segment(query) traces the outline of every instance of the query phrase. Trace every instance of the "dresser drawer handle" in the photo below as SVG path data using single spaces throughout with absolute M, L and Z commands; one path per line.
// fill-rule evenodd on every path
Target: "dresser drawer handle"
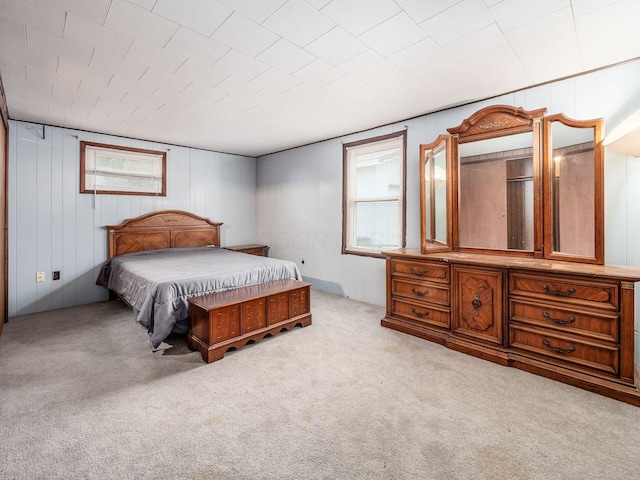
M 474 309 L 474 316 L 478 316 L 479 314 L 479 310 L 482 305 L 480 298 L 478 293 L 476 293 L 471 303 Z
M 542 288 L 545 292 L 546 293 L 551 295 L 563 297 L 567 297 L 570 296 L 576 292 L 576 291 L 573 287 L 569 287 L 566 293 L 558 290 L 551 290 L 549 286 L 546 284 L 542 284 Z
M 425 268 L 421 271 L 417 271 L 413 266 L 410 266 L 409 269 L 410 272 L 415 275 L 423 276 L 427 274 L 429 269 Z
M 415 287 L 412 287 L 411 290 L 412 293 L 419 297 L 423 297 L 426 295 L 428 295 L 429 291 L 428 289 L 424 289 L 422 292 L 418 291 L 415 290 Z
M 543 339 L 542 344 L 549 350 L 555 353 L 562 354 L 568 354 L 573 352 L 577 349 L 572 345 L 571 345 L 566 349 L 567 350 L 556 347 L 552 347 L 547 339 Z
M 564 325 L 569 324 L 575 322 L 575 317 L 571 316 L 569 316 L 567 320 L 563 320 L 554 318 L 551 318 L 549 313 L 547 312 L 542 312 L 542 316 L 549 321 L 555 324 L 560 325 Z
M 422 313 L 416 311 L 414 307 L 411 307 L 411 313 L 421 318 L 425 317 L 429 315 L 429 311 L 425 311 Z

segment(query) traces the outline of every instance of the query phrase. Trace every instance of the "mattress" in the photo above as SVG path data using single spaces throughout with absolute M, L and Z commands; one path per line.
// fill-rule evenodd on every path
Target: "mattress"
M 214 247 L 195 247 L 143 251 L 113 257 L 103 265 L 96 283 L 112 290 L 133 308 L 136 321 L 148 331 L 152 347 L 156 349 L 171 332 L 188 333 L 188 298 L 286 278 L 301 279 L 299 270 L 294 262 L 245 254 Z

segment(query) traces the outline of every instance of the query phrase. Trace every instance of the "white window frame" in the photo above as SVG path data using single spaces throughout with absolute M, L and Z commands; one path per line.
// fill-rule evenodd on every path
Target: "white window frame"
M 144 195 L 166 196 L 166 152 L 81 141 L 80 146 L 80 193 L 99 194 Z M 137 171 L 122 171 L 106 168 L 96 167 L 96 157 L 101 154 L 151 164 L 151 172 Z M 153 181 L 153 187 L 132 189 L 131 187 L 126 187 L 110 185 L 96 185 L 95 178 L 100 175 L 118 178 L 145 178 Z
M 342 253 L 378 257 L 383 259 L 382 251 L 397 248 L 405 247 L 406 241 L 406 131 L 404 131 L 350 143 L 343 144 L 343 230 Z M 356 198 L 357 175 L 356 160 L 358 155 L 387 150 L 391 147 L 399 147 L 402 155 L 400 178 L 401 179 L 397 194 L 391 195 L 364 197 Z M 380 202 L 383 201 L 398 201 L 398 228 L 399 233 L 398 245 L 381 247 L 377 245 L 365 246 L 357 244 L 357 234 L 355 227 L 357 223 L 356 214 L 357 204 L 365 202 Z

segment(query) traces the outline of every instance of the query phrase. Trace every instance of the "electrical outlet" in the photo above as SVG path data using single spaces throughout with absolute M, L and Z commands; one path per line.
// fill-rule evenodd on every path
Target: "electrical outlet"
M 37 272 L 36 277 L 36 282 L 44 282 L 45 280 L 45 272 Z
M 60 280 L 60 271 L 53 271 L 52 274 L 52 279 L 53 281 L 58 280 Z

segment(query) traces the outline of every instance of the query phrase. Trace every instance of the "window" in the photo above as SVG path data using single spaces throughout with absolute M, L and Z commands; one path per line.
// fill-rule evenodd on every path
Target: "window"
M 122 194 L 139 195 L 151 195 L 166 196 L 166 152 L 139 149 L 87 142 L 80 142 L 80 193 Z
M 382 250 L 405 247 L 405 197 L 406 133 L 402 132 L 357 142 L 345 144 L 343 150 L 343 177 L 344 181 L 343 202 L 343 253 L 378 256 Z

